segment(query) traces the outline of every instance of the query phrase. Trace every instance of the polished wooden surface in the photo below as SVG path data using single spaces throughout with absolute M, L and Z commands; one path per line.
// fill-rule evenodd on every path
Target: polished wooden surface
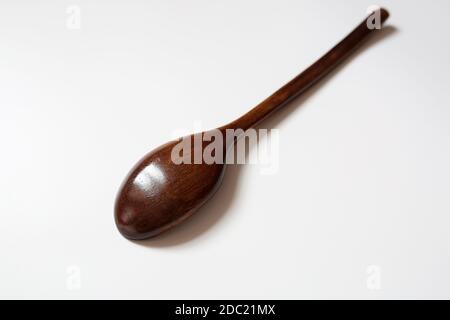
M 175 164 L 171 157 L 173 147 L 180 141 L 172 141 L 154 150 L 141 159 L 131 171 L 120 188 L 116 201 L 115 210 L 115 218 L 116 224 L 121 234 L 130 239 L 143 239 L 155 236 L 176 225 L 189 217 L 211 197 L 218 188 L 225 171 L 226 164 Z M 305 91 L 331 71 L 362 43 L 370 34 L 377 31 L 366 26 L 366 19 L 351 32 L 351 33 L 316 62 L 261 103 L 243 116 L 229 124 L 219 128 L 223 132 L 227 129 L 248 129 L 262 120 Z M 209 143 L 205 142 L 199 146 L 192 143 L 191 153 L 195 154 L 198 148 L 203 148 Z M 382 23 L 390 16 L 386 10 L 381 9 L 380 14 Z

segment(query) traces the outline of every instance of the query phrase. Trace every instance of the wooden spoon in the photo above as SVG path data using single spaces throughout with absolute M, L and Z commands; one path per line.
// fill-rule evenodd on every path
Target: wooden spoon
M 226 165 L 222 163 L 177 164 L 172 161 L 172 150 L 180 141 L 172 141 L 152 151 L 139 161 L 126 178 L 118 193 L 115 206 L 115 219 L 117 227 L 123 236 L 130 239 L 143 239 L 153 237 L 172 227 L 186 219 L 190 216 L 210 198 L 218 188 L 222 179 Z M 359 25 L 345 38 L 315 63 L 242 117 L 229 124 L 217 129 L 224 134 L 226 129 L 240 129 L 247 130 L 304 92 L 319 80 L 331 71 L 340 63 L 375 30 L 367 27 L 367 18 Z M 389 14 L 385 9 L 380 9 L 380 22 L 383 23 L 388 18 Z M 224 155 L 227 149 L 234 145 L 235 140 L 224 145 Z M 193 143 L 190 152 L 195 155 L 199 146 Z M 202 137 L 209 132 L 205 132 L 190 136 L 190 139 L 198 136 Z M 203 142 L 199 144 L 203 151 L 207 142 Z

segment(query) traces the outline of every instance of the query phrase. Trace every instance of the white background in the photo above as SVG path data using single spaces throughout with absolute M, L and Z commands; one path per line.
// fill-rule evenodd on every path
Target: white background
M 449 1 L 297 1 L 219 1 L 215 0 L 171 1 L 33 1 L 1 0 L 0 11 L 0 298 L 300 298 L 450 298 L 450 85 Z M 221 190 L 194 218 L 158 239 L 141 242 L 129 242 L 118 233 L 113 222 L 113 204 L 118 187 L 131 166 L 148 151 L 169 140 L 177 129 L 192 131 L 199 121 L 204 129 L 215 128 L 243 114 L 322 55 L 364 18 L 368 5 L 385 5 L 391 13 L 387 28 L 309 94 L 264 123 L 264 127 L 280 130 L 279 171 L 273 175 L 262 175 L 259 165 L 229 167 Z M 68 6 L 75 5 L 81 9 L 81 30 L 68 28 Z

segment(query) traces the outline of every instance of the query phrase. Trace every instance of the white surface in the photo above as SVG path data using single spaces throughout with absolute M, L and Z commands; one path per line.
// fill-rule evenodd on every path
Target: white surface
M 0 298 L 411 298 L 450 298 L 450 117 L 448 1 L 242 1 L 3 1 L 0 5 L 0 136 L 1 147 L 0 186 Z M 280 166 L 277 175 L 261 175 L 258 166 L 249 165 L 228 170 L 222 189 L 193 219 L 159 239 L 138 243 L 127 241 L 118 234 L 113 221 L 113 204 L 118 186 L 132 165 L 148 151 L 168 140 L 176 129 L 192 130 L 198 120 L 206 130 L 238 117 L 304 69 L 351 30 L 365 16 L 368 5 L 382 4 L 392 11 L 387 35 L 367 46 L 310 94 L 265 124 L 280 131 Z M 81 7 L 81 30 L 73 30 L 66 27 L 68 5 Z M 370 285 L 381 270 L 379 290 Z

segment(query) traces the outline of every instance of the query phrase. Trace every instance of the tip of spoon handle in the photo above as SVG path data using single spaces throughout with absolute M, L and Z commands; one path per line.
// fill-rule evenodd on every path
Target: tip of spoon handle
M 381 22 L 383 23 L 389 18 L 390 14 L 388 10 L 384 8 L 380 8 L 379 11 L 380 9 Z

